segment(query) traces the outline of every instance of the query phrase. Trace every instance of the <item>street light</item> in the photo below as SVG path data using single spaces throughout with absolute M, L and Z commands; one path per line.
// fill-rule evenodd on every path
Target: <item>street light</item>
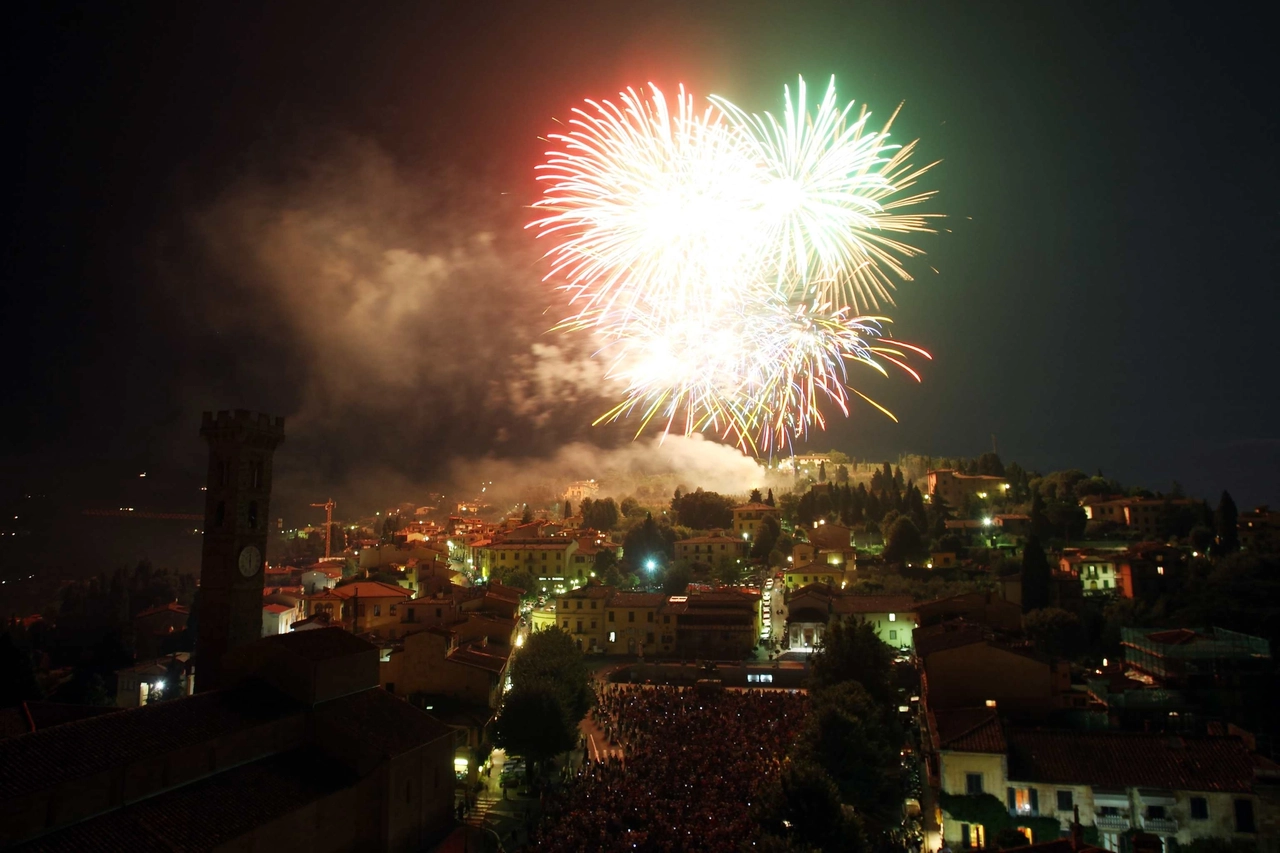
M 647 570 L 651 573 L 655 571 L 656 567 L 656 561 L 650 558 L 646 563 Z

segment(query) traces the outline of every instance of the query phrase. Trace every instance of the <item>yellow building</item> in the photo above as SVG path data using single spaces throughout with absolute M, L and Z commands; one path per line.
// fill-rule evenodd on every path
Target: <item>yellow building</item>
M 490 642 L 483 636 L 468 642 L 461 639 L 457 631 L 439 627 L 432 627 L 405 637 L 394 647 L 384 652 L 380 666 L 380 678 L 385 689 L 405 699 L 419 693 L 443 696 L 496 710 L 499 706 L 511 658 L 511 646 Z
M 1100 848 L 1119 851 L 1125 835 L 1135 830 L 1159 837 L 1166 851 L 1204 839 L 1255 844 L 1275 829 L 1276 803 L 1267 786 L 1254 778 L 1254 758 L 1240 738 L 1176 736 L 1160 733 L 1109 731 L 1072 731 L 1002 725 L 997 708 L 983 706 L 927 712 L 928 741 L 924 753 L 931 786 L 940 791 L 943 841 L 954 850 L 992 846 L 999 828 L 974 821 L 983 812 L 990 821 L 993 812 L 974 807 L 980 798 L 993 797 L 1008 811 L 998 817 L 1001 824 L 1022 829 L 1033 843 L 1052 840 L 1068 829 L 1078 810 L 1080 825 L 1096 829 Z
M 676 557 L 680 560 L 708 563 L 713 563 L 721 558 L 740 558 L 746 555 L 746 542 L 740 536 L 736 537 L 718 532 L 710 535 L 694 537 L 676 541 Z
M 733 518 L 733 531 L 736 538 L 749 542 L 754 540 L 758 530 L 765 518 L 773 518 L 775 522 L 780 520 L 781 514 L 778 508 L 762 503 L 747 503 L 732 508 Z
M 667 597 L 660 593 L 613 592 L 606 600 L 605 649 L 608 654 L 652 655 L 672 652 L 675 648 L 678 623 L 676 616 L 667 605 Z
M 355 634 L 371 633 L 381 636 L 389 636 L 401 622 L 400 607 L 413 597 L 413 592 L 400 586 L 374 581 L 361 581 L 324 590 L 314 595 L 304 596 L 305 615 L 309 617 L 324 613 L 348 630 Z
M 574 561 L 580 546 L 576 540 L 568 537 L 548 537 L 532 539 L 491 540 L 486 545 L 475 547 L 475 565 L 482 575 L 501 578 L 512 572 L 521 571 L 528 572 L 550 589 L 560 585 L 567 586 L 584 582 L 590 577 L 591 564 L 585 561 Z
M 800 542 L 794 545 L 784 575 L 786 589 L 795 589 L 810 584 L 825 584 L 837 589 L 842 588 L 855 572 L 855 562 L 856 552 L 850 547 L 842 549 L 817 549 L 812 543 Z
M 585 651 L 603 651 L 606 647 L 606 602 L 613 593 L 613 588 L 592 583 L 566 592 L 556 598 L 556 609 L 559 626 L 573 637 L 579 647 Z

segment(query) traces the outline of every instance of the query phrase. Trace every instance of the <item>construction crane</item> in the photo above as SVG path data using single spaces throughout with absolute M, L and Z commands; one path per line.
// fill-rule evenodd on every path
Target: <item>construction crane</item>
M 325 503 L 313 503 L 309 506 L 326 509 L 325 546 L 325 558 L 328 559 L 331 555 L 331 541 L 333 518 L 333 510 L 336 504 L 330 497 Z

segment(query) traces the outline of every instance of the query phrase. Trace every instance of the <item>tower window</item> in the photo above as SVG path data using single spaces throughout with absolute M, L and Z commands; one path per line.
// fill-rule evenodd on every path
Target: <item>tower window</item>
M 262 489 L 263 481 L 263 462 L 259 459 L 255 459 L 251 464 L 251 487 L 255 489 Z
M 258 506 L 256 501 L 251 501 L 248 506 L 247 519 L 248 527 L 252 530 L 256 530 L 258 525 Z

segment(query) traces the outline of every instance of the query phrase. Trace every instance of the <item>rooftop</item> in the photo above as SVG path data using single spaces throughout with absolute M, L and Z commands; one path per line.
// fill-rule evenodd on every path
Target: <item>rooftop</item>
M 1009 780 L 1055 784 L 1081 784 L 1112 788 L 1145 787 L 1190 791 L 1247 792 L 1253 787 L 1254 761 L 1243 741 L 1233 737 L 1187 737 L 1131 732 L 1093 732 L 1011 729 L 1004 731 L 1009 748 Z
M 276 635 L 264 639 L 263 643 L 270 643 L 308 661 L 322 661 L 370 651 L 376 647 L 339 627 L 331 627 L 320 629 Z
M 936 709 L 930 712 L 932 727 L 937 737 L 937 748 L 966 752 L 1005 754 L 1007 745 L 997 711 L 993 708 Z

